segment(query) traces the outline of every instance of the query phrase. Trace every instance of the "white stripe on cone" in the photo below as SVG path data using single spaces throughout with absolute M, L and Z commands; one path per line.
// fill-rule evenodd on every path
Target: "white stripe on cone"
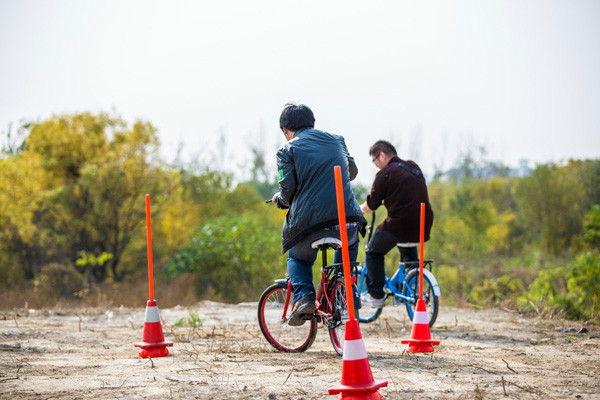
M 153 306 L 155 307 L 147 307 L 146 309 L 145 318 L 145 322 L 148 323 L 160 322 L 159 311 L 157 306 Z
M 429 324 L 429 318 L 427 312 L 418 311 L 414 313 L 413 322 L 415 324 Z
M 357 340 L 345 340 L 344 345 L 343 360 L 359 360 L 367 358 L 367 353 L 362 339 Z

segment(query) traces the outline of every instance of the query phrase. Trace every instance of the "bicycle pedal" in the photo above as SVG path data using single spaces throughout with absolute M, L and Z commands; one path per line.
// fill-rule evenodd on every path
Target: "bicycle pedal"
M 328 329 L 334 329 L 341 325 L 342 323 L 342 321 L 326 321 L 325 324 L 326 325 Z

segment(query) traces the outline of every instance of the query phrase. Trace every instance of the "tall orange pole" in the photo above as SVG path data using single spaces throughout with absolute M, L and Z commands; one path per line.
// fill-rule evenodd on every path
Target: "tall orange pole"
M 340 238 L 342 242 L 342 257 L 344 274 L 344 278 L 346 291 L 347 305 L 349 316 L 349 320 L 355 320 L 354 301 L 352 291 L 352 286 L 350 266 L 347 232 L 343 188 L 342 182 L 341 167 L 336 165 L 334 169 L 338 214 L 340 233 Z
M 423 278 L 424 256 L 424 242 L 425 208 L 425 203 L 420 203 L 420 244 L 419 267 L 419 300 L 423 300 Z
M 146 210 L 147 234 L 147 243 L 148 265 L 149 291 L 149 300 L 154 301 L 153 273 L 152 252 L 151 224 L 150 203 L 150 198 L 149 194 L 146 194 L 145 197 Z

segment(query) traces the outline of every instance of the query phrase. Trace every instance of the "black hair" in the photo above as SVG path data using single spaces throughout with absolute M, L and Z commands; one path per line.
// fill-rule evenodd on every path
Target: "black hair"
M 310 108 L 303 104 L 287 103 L 280 115 L 280 128 L 283 132 L 283 128 L 293 132 L 306 127 L 313 128 L 315 123 L 315 119 L 313 113 Z
M 379 155 L 382 152 L 389 156 L 396 156 L 397 154 L 396 150 L 394 146 L 388 142 L 383 140 L 379 140 L 373 144 L 369 150 L 369 154 L 373 156 Z

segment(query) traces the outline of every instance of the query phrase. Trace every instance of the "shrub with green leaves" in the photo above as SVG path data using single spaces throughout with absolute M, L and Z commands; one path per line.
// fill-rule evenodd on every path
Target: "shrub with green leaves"
M 464 265 L 453 265 L 441 264 L 433 267 L 433 272 L 437 280 L 440 285 L 440 289 L 445 302 L 451 306 L 459 306 L 467 300 L 468 293 L 473 284 L 474 274 L 471 272 L 466 270 Z
M 518 278 L 514 278 L 508 275 L 504 275 L 495 279 L 484 279 L 481 285 L 475 286 L 469 296 L 470 301 L 476 304 L 483 305 L 489 305 L 498 306 L 504 303 L 513 301 L 517 295 L 521 294 L 524 288 L 522 283 Z
M 275 279 L 284 275 L 286 268 L 285 260 L 281 253 L 281 223 L 273 209 L 264 212 L 240 215 L 225 215 L 212 219 L 203 225 L 187 246 L 180 248 L 174 257 L 172 264 L 166 269 L 168 277 L 186 273 L 194 273 L 200 296 L 210 293 L 216 299 L 232 302 L 256 300 L 264 288 Z
M 600 296 L 600 255 L 589 252 L 581 255 L 571 266 L 561 267 L 548 271 L 541 271 L 538 277 L 531 286 L 527 296 L 521 299 L 521 303 L 532 305 L 539 311 L 544 311 L 556 314 L 563 314 L 568 319 L 575 319 L 598 320 L 600 316 L 599 312 Z
M 585 242 L 589 244 L 592 248 L 596 249 L 600 249 L 600 205 L 594 205 L 591 211 L 585 215 L 583 222 L 583 238 Z

